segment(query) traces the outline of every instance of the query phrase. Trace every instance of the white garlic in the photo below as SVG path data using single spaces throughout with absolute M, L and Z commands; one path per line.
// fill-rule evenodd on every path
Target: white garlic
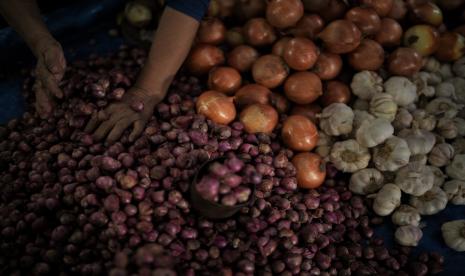
M 350 139 L 348 140 L 342 141 L 334 143 L 330 155 L 330 160 L 338 170 L 345 172 L 354 172 L 367 167 L 369 163 L 371 156 L 369 150 L 365 147 L 361 145 L 354 139 Z
M 453 120 L 453 121 L 457 127 L 458 135 L 463 136 L 465 136 L 465 119 L 459 117 L 455 117 Z
M 452 143 L 453 149 L 454 147 L 455 154 L 461 154 L 465 153 L 465 138 L 463 137 L 457 137 Z
M 446 168 L 446 172 L 448 176 L 454 179 L 462 180 L 465 181 L 465 154 L 457 154 L 453 159 L 451 163 Z
M 417 109 L 412 113 L 413 119 L 412 123 L 415 127 L 429 131 L 433 131 L 436 126 L 437 120 L 435 116 L 430 114 L 424 110 L 422 109 Z
M 369 101 L 358 98 L 354 101 L 354 102 L 352 106 L 354 110 L 359 110 L 368 111 L 369 109 Z
M 446 118 L 441 118 L 440 120 L 439 118 L 436 128 L 436 132 L 442 136 L 447 139 L 452 139 L 456 138 L 458 134 L 458 130 L 457 126 L 453 120 L 454 119 Z
M 416 91 L 418 96 L 422 95 L 426 97 L 430 97 L 434 96 L 435 90 L 434 92 L 434 87 L 428 85 L 431 84 L 436 84 L 437 80 L 433 80 L 431 74 L 426 72 L 420 72 L 414 76 L 412 77 L 413 81 L 416 86 Z
M 410 113 L 412 113 L 416 110 L 418 109 L 416 104 L 414 103 L 411 104 L 405 107 Z
M 435 96 L 438 97 L 444 97 L 454 99 L 456 98 L 455 92 L 455 88 L 453 84 L 448 82 L 441 82 L 443 83 L 439 83 L 435 88 Z
M 427 161 L 427 155 L 423 154 L 419 154 L 415 155 L 411 155 L 409 161 L 409 163 L 417 163 L 422 165 L 426 165 Z
M 454 149 L 451 144 L 445 143 L 440 143 L 435 145 L 431 151 L 428 156 L 428 163 L 436 167 L 442 167 L 448 165 L 453 157 L 455 153 Z
M 395 171 L 404 166 L 408 164 L 410 156 L 410 150 L 407 143 L 404 139 L 394 136 L 392 136 L 386 140 L 384 144 L 374 148 L 373 157 L 373 163 L 375 164 L 376 168 L 382 171 Z
M 454 77 L 454 75 L 452 71 L 452 67 L 451 65 L 447 63 L 442 63 L 439 69 L 439 73 L 441 76 L 443 80 L 447 80 L 453 77 Z
M 417 246 L 423 235 L 422 231 L 419 227 L 411 225 L 404 225 L 406 226 L 401 226 L 396 229 L 395 234 L 395 239 L 398 244 L 405 246 Z
M 366 111 L 362 110 L 354 110 L 354 117 L 353 126 L 353 130 L 357 130 L 365 121 L 371 121 L 377 118 L 375 117 Z
M 333 143 L 334 145 L 334 141 L 333 137 L 328 135 L 323 132 L 320 132 L 319 135 L 319 139 L 317 143 L 317 147 L 315 148 L 315 152 L 321 156 L 321 157 L 325 157 L 329 156 Z
M 429 166 L 429 167 L 433 173 L 434 177 L 434 179 L 433 186 L 440 187 L 442 187 L 444 183 L 444 182 L 447 177 L 441 169 L 437 167 L 433 166 Z
M 371 71 L 362 71 L 355 74 L 350 85 L 353 94 L 354 94 L 360 98 L 366 100 L 370 100 L 374 95 L 383 91 L 383 81 L 381 77 L 375 72 Z
M 465 252 L 465 220 L 455 220 L 444 223 L 441 227 L 442 235 L 445 242 L 449 247 L 457 251 L 461 252 Z
M 410 163 L 397 171 L 395 182 L 403 192 L 416 196 L 421 196 L 433 187 L 434 181 L 434 175 L 428 166 L 422 165 L 418 163 Z
M 352 174 L 350 179 L 349 186 L 349 190 L 356 194 L 360 194 L 364 195 L 373 193 L 377 191 L 382 187 L 384 183 L 384 179 L 383 174 L 379 171 L 375 169 L 370 168 L 366 168 L 358 171 Z
M 324 108 L 322 112 L 319 116 L 320 120 L 319 124 L 321 129 L 327 134 L 333 136 L 337 136 L 345 134 L 348 134 L 352 131 L 354 115 L 352 109 L 343 103 L 334 103 Z
M 413 121 L 413 117 L 412 115 L 407 109 L 403 108 L 399 108 L 397 112 L 396 116 L 392 124 L 395 129 L 398 130 L 411 127 L 412 121 Z
M 397 105 L 394 101 L 392 96 L 389 94 L 384 93 L 380 93 L 373 96 L 370 102 L 370 113 L 374 115 L 379 118 L 384 118 L 391 122 L 394 120 L 396 115 L 398 106 Z
M 375 197 L 373 205 L 373 209 L 375 213 L 381 216 L 386 216 L 390 214 L 400 205 L 401 199 L 401 191 L 398 186 L 389 183 L 383 186 L 378 192 Z
M 426 130 L 418 129 L 412 128 L 414 129 L 405 129 L 398 133 L 399 136 L 405 139 L 408 145 L 412 155 L 423 154 L 428 154 L 431 150 L 435 144 L 436 138 L 434 134 Z
M 441 64 L 438 60 L 433 57 L 426 57 L 425 60 L 424 64 L 422 68 L 423 69 L 429 72 L 435 72 L 439 71 Z
M 446 193 L 439 187 L 434 187 L 428 191 L 420 196 L 412 196 L 410 199 L 410 205 L 416 208 L 421 215 L 432 215 L 437 213 L 441 211 L 446 207 L 448 200 Z
M 453 71 L 455 75 L 460 77 L 465 78 L 465 57 L 463 57 L 454 62 L 454 63 L 452 67 L 452 71 Z
M 400 106 L 406 106 L 416 101 L 417 97 L 417 89 L 416 85 L 407 78 L 398 76 L 393 76 L 387 80 L 384 84 L 384 88 L 386 93 L 391 95 L 396 103 Z
M 357 129 L 356 134 L 356 140 L 362 145 L 366 147 L 374 147 L 384 142 L 388 138 L 392 136 L 394 132 L 394 128 L 392 126 L 390 122 L 383 118 L 377 118 L 373 120 L 367 120 L 361 124 L 361 126 Z
M 464 104 L 465 104 L 465 78 L 455 77 L 448 80 L 446 81 L 451 83 L 454 85 L 456 98 L 457 103 Z
M 433 115 L 438 116 L 449 118 L 455 118 L 458 112 L 461 107 L 455 103 L 449 98 L 443 97 L 437 97 L 429 102 L 426 106 L 425 109 L 428 113 Z
M 465 205 L 465 181 L 457 180 L 451 180 L 444 183 L 443 188 L 449 200 L 452 204 L 459 205 Z
M 417 209 L 409 205 L 401 204 L 394 212 L 391 217 L 393 224 L 401 226 L 408 225 L 419 226 L 421 218 L 420 214 L 419 214 Z

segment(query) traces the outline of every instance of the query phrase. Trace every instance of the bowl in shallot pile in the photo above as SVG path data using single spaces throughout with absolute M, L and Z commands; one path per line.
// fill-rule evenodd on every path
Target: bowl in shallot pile
M 212 219 L 220 219 L 227 218 L 232 216 L 243 208 L 253 204 L 255 197 L 255 186 L 261 183 L 262 176 L 251 163 L 250 164 L 233 154 L 208 161 L 201 166 L 194 178 L 190 189 L 192 207 L 203 216 Z

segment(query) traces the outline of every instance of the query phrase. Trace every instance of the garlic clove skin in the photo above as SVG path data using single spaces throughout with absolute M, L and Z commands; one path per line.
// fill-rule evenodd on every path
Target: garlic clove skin
M 430 114 L 424 110 L 422 109 L 417 109 L 412 113 L 413 117 L 412 125 L 413 125 L 421 129 L 429 131 L 433 131 L 435 129 L 437 122 L 437 120 L 435 116 Z
M 352 106 L 354 110 L 367 111 L 369 110 L 369 101 L 358 98 L 354 101 L 354 102 Z
M 411 195 L 416 196 L 421 196 L 433 187 L 434 181 L 434 175 L 428 166 L 422 165 L 418 163 L 410 163 L 398 170 L 396 176 L 395 180 L 395 184 L 404 192 Z
M 376 192 L 383 187 L 384 182 L 384 178 L 383 174 L 379 171 L 375 169 L 371 168 L 365 168 L 353 173 L 350 179 L 349 186 L 349 190 L 354 193 L 364 195 L 371 194 Z
M 421 215 L 432 215 L 437 213 L 441 211 L 446 207 L 448 200 L 446 193 L 442 189 L 438 187 L 434 187 L 425 193 L 421 196 L 417 197 L 414 196 L 410 198 L 410 205 L 416 208 Z
M 393 98 L 390 94 L 382 93 L 378 93 L 380 94 L 375 94 L 370 101 L 370 110 L 369 108 L 370 113 L 379 118 L 384 118 L 390 122 L 392 122 L 395 118 L 397 111 L 398 107 L 396 103 L 394 102 Z
M 383 118 L 377 118 L 373 120 L 367 120 L 363 122 L 356 132 L 356 140 L 363 146 L 371 148 L 383 143 L 387 139 L 393 135 L 394 129 L 390 122 Z
M 452 71 L 452 67 L 451 65 L 447 63 L 442 63 L 438 71 L 441 76 L 443 80 L 447 80 L 453 77 L 454 77 L 454 73 Z
M 465 152 L 465 138 L 463 137 L 457 137 L 452 143 L 452 145 L 454 149 L 455 154 L 464 154 Z
M 354 117 L 353 126 L 353 130 L 357 131 L 360 127 L 365 121 L 371 121 L 377 118 L 366 111 L 362 110 L 354 110 Z
M 422 68 L 422 69 L 432 73 L 434 72 L 438 72 L 441 66 L 441 64 L 438 60 L 433 57 L 429 57 L 425 58 L 423 67 Z
M 438 187 L 442 187 L 447 177 L 441 169 L 437 167 L 433 166 L 429 166 L 430 170 L 432 170 L 434 177 L 433 188 L 434 186 Z
M 439 118 L 436 128 L 436 132 L 442 136 L 447 139 L 452 139 L 456 138 L 458 134 L 458 130 L 457 126 L 453 120 L 449 118 L 441 118 L 440 120 Z
M 440 143 L 435 145 L 431 151 L 428 156 L 428 163 L 436 167 L 441 167 L 446 166 L 450 163 L 452 158 L 454 157 L 455 151 L 452 145 L 447 143 Z
M 417 94 L 417 88 L 415 84 L 405 77 L 397 76 L 393 76 L 388 79 L 384 84 L 384 89 L 386 93 L 392 95 L 393 99 L 398 105 L 403 107 L 408 105 L 416 101 L 418 97 Z
M 320 121 L 319 123 L 320 127 L 327 135 L 336 136 L 348 134 L 352 131 L 353 125 L 354 115 L 353 111 L 350 107 L 343 103 L 333 103 L 323 109 L 321 114 L 319 116 Z
M 457 154 L 453 159 L 451 163 L 446 168 L 446 172 L 448 176 L 454 179 L 465 181 L 465 154 Z
M 417 163 L 422 165 L 426 165 L 427 161 L 427 155 L 422 154 L 419 154 L 415 155 L 411 155 L 409 161 L 409 163 Z
M 375 197 L 373 205 L 373 209 L 375 213 L 381 216 L 386 216 L 390 214 L 400 205 L 401 201 L 401 191 L 397 185 L 389 183 L 383 186 L 378 192 Z
M 463 57 L 454 62 L 453 67 L 452 65 L 452 70 L 455 75 L 459 77 L 465 78 L 465 57 Z
M 413 120 L 413 116 L 412 115 L 407 109 L 403 108 L 399 108 L 397 112 L 396 116 L 392 124 L 394 126 L 395 130 L 405 129 L 406 128 L 410 128 Z
M 446 81 L 454 85 L 456 98 L 456 102 L 460 104 L 465 104 L 465 79 L 463 78 L 458 77 L 454 77 Z
M 465 136 L 465 119 L 459 117 L 455 117 L 453 120 L 457 128 L 458 134 L 460 136 Z
M 448 82 L 443 82 L 436 85 L 435 90 L 435 96 L 437 97 L 441 97 L 453 99 L 456 99 L 455 90 L 455 88 L 453 84 Z
M 414 129 L 405 129 L 399 132 L 398 135 L 406 140 L 412 155 L 423 154 L 428 154 L 432 149 L 436 142 L 436 138 L 434 134 L 429 131 L 420 129 Z
M 465 181 L 457 180 L 451 180 L 444 183 L 443 188 L 449 200 L 452 204 L 459 205 L 465 205 Z
M 447 118 L 455 118 L 458 112 L 461 107 L 452 101 L 452 99 L 445 97 L 437 97 L 429 102 L 425 107 L 425 111 L 435 116 L 439 116 Z
M 404 166 L 408 164 L 411 153 L 407 143 L 404 139 L 394 136 L 392 136 L 386 140 L 384 144 L 374 148 L 373 153 L 373 162 L 378 170 L 385 171 L 395 171 Z
M 353 77 L 350 86 L 353 94 L 361 99 L 366 100 L 370 100 L 375 94 L 383 92 L 383 80 L 376 72 L 370 71 L 364 71 L 356 73 Z
M 465 220 L 455 220 L 444 223 L 441 227 L 442 235 L 445 242 L 447 246 L 459 252 L 465 252 Z
M 352 173 L 367 167 L 371 158 L 369 150 L 365 147 L 361 145 L 354 139 L 348 139 L 350 140 L 340 141 L 333 144 L 329 158 L 330 160 L 337 169 L 344 172 L 348 172 Z
M 419 226 L 421 218 L 421 217 L 417 209 L 409 205 L 401 204 L 394 212 L 391 217 L 393 224 L 397 225 L 402 226 L 406 225 Z
M 404 225 L 406 226 L 401 226 L 396 229 L 395 234 L 395 241 L 399 244 L 405 246 L 417 246 L 423 235 L 422 231 L 419 227 L 411 225 Z

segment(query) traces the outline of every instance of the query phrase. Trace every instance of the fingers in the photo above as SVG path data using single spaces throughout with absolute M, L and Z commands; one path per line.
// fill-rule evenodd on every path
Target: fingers
M 99 123 L 108 119 L 108 116 L 104 110 L 102 110 L 98 112 L 93 114 L 91 118 L 87 124 L 84 131 L 88 133 L 89 133 L 95 130 Z
M 93 138 L 97 141 L 99 141 L 106 137 L 107 135 L 112 129 L 120 118 L 117 118 L 113 117 L 101 123 L 100 125 L 95 132 L 94 131 Z
M 131 142 L 135 140 L 142 132 L 145 126 L 145 122 L 141 120 L 139 120 L 134 122 L 134 126 L 132 131 L 130 135 L 129 136 L 129 141 Z
M 60 80 L 64 73 L 66 66 L 66 62 L 61 47 L 58 43 L 55 47 L 51 48 L 44 53 L 44 60 L 46 67 L 48 71 L 55 75 L 60 76 Z
M 36 98 L 36 104 L 35 102 L 36 109 L 40 117 L 43 119 L 49 116 L 51 113 L 53 109 L 53 101 L 43 88 L 42 84 L 40 82 L 36 82 L 35 86 L 34 87 Z
M 123 119 L 119 121 L 118 121 L 111 131 L 107 137 L 107 142 L 109 143 L 113 143 L 120 138 L 124 131 L 131 125 L 132 121 L 127 119 Z
M 63 98 L 63 93 L 59 87 L 58 82 L 54 75 L 44 67 L 46 66 L 39 63 L 37 70 L 37 75 L 41 81 L 44 87 L 47 91 L 53 95 L 58 98 Z

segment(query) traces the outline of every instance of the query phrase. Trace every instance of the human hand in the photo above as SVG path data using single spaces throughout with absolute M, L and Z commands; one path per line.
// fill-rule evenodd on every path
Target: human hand
M 133 129 L 129 136 L 129 141 L 134 141 L 142 132 L 146 124 L 152 115 L 155 105 L 159 103 L 164 97 L 160 94 L 153 94 L 144 89 L 136 87 L 132 87 L 128 92 L 126 92 L 121 101 L 110 104 L 106 109 L 94 114 L 88 123 L 85 129 L 86 132 L 94 132 L 93 136 L 96 141 L 102 140 L 103 138 L 107 137 L 106 141 L 109 143 L 113 143 L 118 140 L 126 129 L 132 125 L 133 125 Z M 140 111 L 137 110 L 139 107 Z
M 54 104 L 54 97 L 61 99 L 63 97 L 63 93 L 59 87 L 59 83 L 63 77 L 66 67 L 66 62 L 61 45 L 55 39 L 46 37 L 46 38 L 39 39 L 34 48 L 34 52 L 37 58 L 37 63 L 35 71 L 36 75 L 36 80 L 34 85 L 34 89 L 36 97 L 36 104 L 35 102 L 36 109 L 40 117 L 45 118 L 52 112 Z

